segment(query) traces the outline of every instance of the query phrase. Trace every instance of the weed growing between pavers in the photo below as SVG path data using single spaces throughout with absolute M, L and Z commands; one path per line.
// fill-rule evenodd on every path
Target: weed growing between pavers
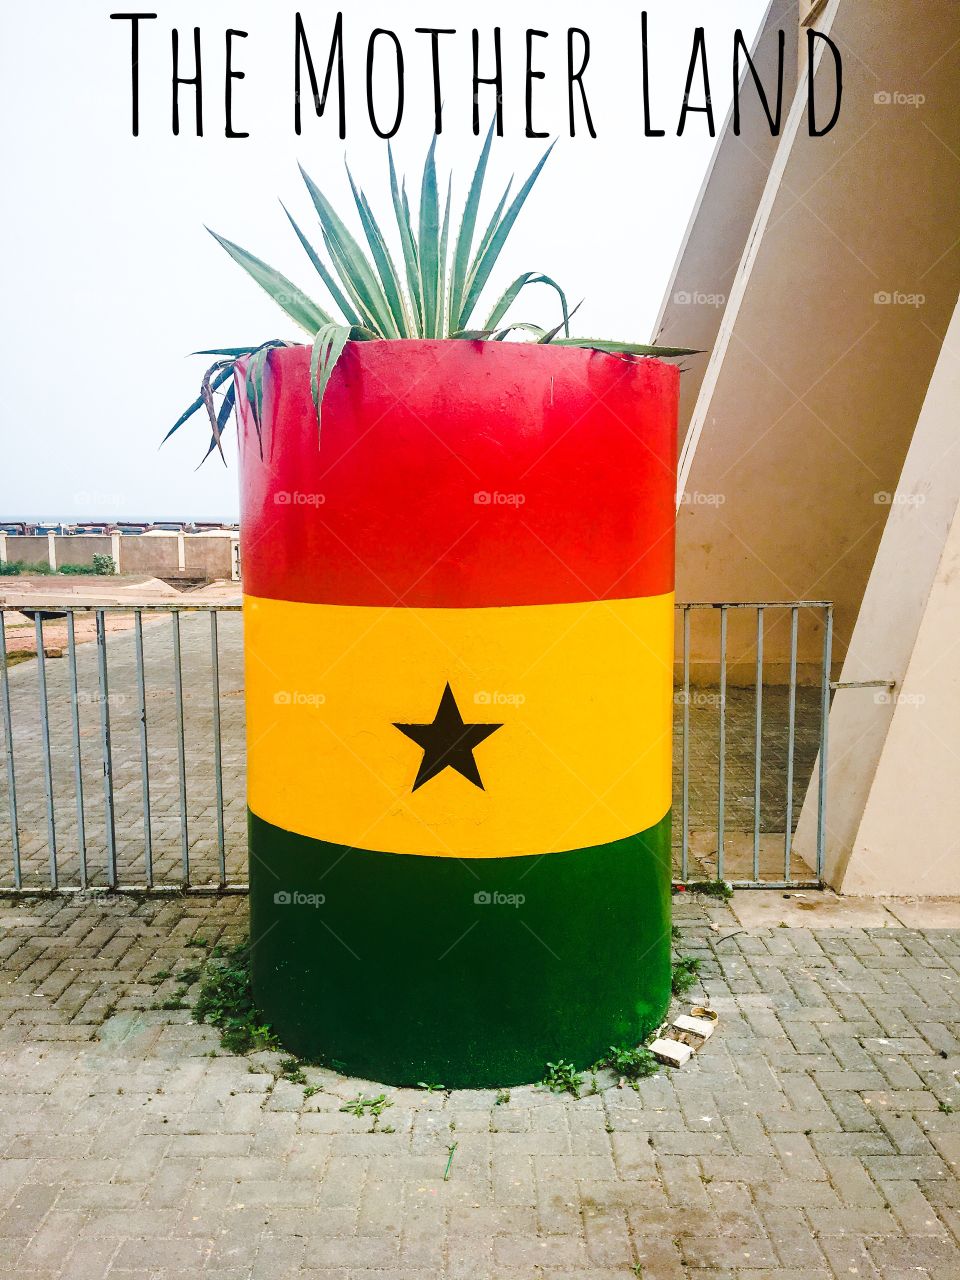
M 168 970 L 160 970 L 149 979 L 156 984 L 175 975 L 182 984 L 174 995 L 153 1008 L 182 1009 L 190 1007 L 183 1001 L 191 983 L 203 979 L 193 1012 L 198 1022 L 211 1024 L 220 1030 L 222 1047 L 230 1053 L 245 1054 L 254 1050 L 275 1050 L 281 1047 L 275 1034 L 256 1006 L 252 991 L 249 942 L 245 940 L 230 949 L 219 945 L 212 949 L 206 966 L 192 965 L 175 974 Z M 636 1089 L 639 1080 L 657 1073 L 659 1064 L 645 1045 L 611 1046 L 606 1054 L 587 1068 L 592 1080 L 591 1094 L 598 1093 L 597 1071 L 607 1070 Z M 581 1098 L 584 1076 L 571 1061 L 547 1063 L 540 1087 Z M 675 997 L 684 993 L 697 981 L 701 960 L 691 956 L 678 956 L 673 963 L 672 991 Z M 361 1095 L 339 1109 L 358 1116 L 370 1115 L 375 1130 L 385 1107 L 392 1105 L 383 1093 L 372 1099 Z M 279 1070 L 281 1079 L 305 1086 L 305 1099 L 319 1090 L 308 1083 L 301 1060 L 291 1057 L 281 1060 Z M 430 1094 L 446 1090 L 440 1082 L 420 1082 L 418 1087 Z M 496 1106 L 510 1103 L 510 1090 L 502 1089 L 496 1093 Z M 670 934 L 675 945 L 681 939 L 681 932 L 674 925 Z M 204 939 L 193 939 L 187 945 L 210 948 Z
M 672 978 L 672 991 L 674 996 L 680 996 L 687 992 L 697 981 L 701 964 L 700 959 L 690 956 L 681 956 L 674 962 Z
M 632 1082 L 656 1074 L 660 1065 L 652 1053 L 644 1045 L 633 1048 L 618 1048 L 611 1046 L 609 1053 L 596 1064 L 595 1069 L 606 1068 L 612 1071 L 619 1077 Z
M 301 1063 L 295 1058 L 283 1059 L 279 1064 L 282 1077 L 291 1083 L 298 1084 L 307 1085 L 307 1079 L 303 1071 Z
M 208 963 L 193 1011 L 198 1022 L 206 1022 L 218 1028 L 223 1048 L 232 1053 L 244 1054 L 254 1050 L 276 1049 L 280 1047 L 273 1030 L 263 1019 L 253 1000 L 249 942 L 244 941 L 225 952 L 216 963 Z M 193 945 L 207 946 L 206 942 L 193 941 Z
M 730 883 L 721 879 L 696 881 L 673 886 L 673 893 L 679 893 L 690 892 L 727 901 L 733 897 L 733 889 Z
M 602 1070 L 608 1070 L 618 1077 L 619 1082 L 627 1082 L 634 1090 L 638 1090 L 640 1079 L 654 1075 L 660 1070 L 660 1064 L 647 1047 L 642 1045 L 611 1046 L 605 1055 L 585 1069 L 591 1076 L 590 1095 L 600 1092 L 596 1074 Z M 582 1097 L 583 1075 L 572 1062 L 547 1063 L 540 1085 L 554 1093 L 567 1093 L 576 1098 Z M 700 959 L 686 954 L 674 957 L 672 972 L 672 991 L 674 998 L 685 994 L 698 980 L 701 963 Z M 671 928 L 671 937 L 674 947 L 682 941 L 682 931 L 674 924 Z M 729 888 L 722 880 L 715 884 Z M 718 889 L 711 889 L 718 896 L 723 896 Z
M 582 1074 L 577 1071 L 572 1063 L 562 1061 L 557 1063 L 547 1063 L 545 1073 L 541 1082 L 542 1086 L 555 1093 L 569 1092 L 574 1098 L 579 1098 L 583 1079 Z
M 359 1093 L 356 1098 L 342 1105 L 339 1110 L 361 1118 L 370 1117 L 372 1122 L 369 1132 L 377 1132 L 381 1115 L 386 1108 L 393 1106 L 392 1101 L 388 1100 L 385 1094 L 381 1093 L 371 1099 Z M 393 1126 L 383 1126 L 380 1131 L 386 1133 L 391 1133 L 395 1131 Z

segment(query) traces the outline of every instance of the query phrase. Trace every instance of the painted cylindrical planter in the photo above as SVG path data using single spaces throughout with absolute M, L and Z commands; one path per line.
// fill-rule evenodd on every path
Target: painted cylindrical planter
M 309 383 L 309 348 L 287 348 L 270 353 L 260 440 L 247 411 L 240 422 L 252 960 L 255 999 L 287 1047 L 351 1074 L 397 1084 L 506 1085 L 539 1079 L 548 1061 L 592 1062 L 611 1045 L 633 1045 L 660 1022 L 670 991 L 670 845 L 674 502 L 678 372 L 667 364 L 550 346 L 449 340 L 349 343 L 324 394 L 320 438 Z

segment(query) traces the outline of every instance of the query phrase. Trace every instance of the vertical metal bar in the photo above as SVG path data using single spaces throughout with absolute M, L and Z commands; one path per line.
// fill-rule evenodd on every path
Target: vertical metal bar
M 816 870 L 818 881 L 823 879 L 825 844 L 825 820 L 828 743 L 828 730 L 830 707 L 830 687 L 832 656 L 833 606 L 828 604 L 825 611 L 825 623 L 823 653 L 823 666 L 821 686 L 821 713 L 819 759 L 816 858 Z
M 87 853 L 85 829 L 84 797 L 79 712 L 79 697 L 75 629 L 75 612 L 71 607 L 67 615 L 68 658 L 70 683 L 73 750 L 78 850 L 81 888 L 87 888 Z
M 13 743 L 12 718 L 10 701 L 5 628 L 5 613 L 0 609 L 0 671 L 2 671 L 2 699 L 9 813 L 12 838 L 14 887 L 18 889 L 22 887 L 21 863 Z
M 727 632 L 727 605 L 720 605 L 720 668 L 719 743 L 717 833 L 717 879 L 721 881 L 724 877 L 724 852 L 726 741 Z
M 217 613 L 215 609 L 210 609 L 211 646 L 212 704 L 214 752 L 219 868 L 219 883 L 221 888 L 226 884 L 224 817 L 221 736 L 220 698 Z
M 43 619 L 40 611 L 35 611 L 34 620 L 37 657 L 38 694 L 40 715 L 41 738 L 49 861 L 49 875 L 51 888 L 58 888 L 56 829 L 53 796 L 52 759 L 50 739 L 43 634 Z
M 108 887 L 114 890 L 118 886 L 113 773 L 105 619 L 104 611 L 99 608 L 96 612 L 96 628 L 102 752 Z
M 689 703 L 690 693 L 690 608 L 684 605 L 683 612 L 683 720 L 682 743 L 682 829 L 681 880 L 686 881 L 688 877 L 689 833 L 689 755 L 690 721 Z
M 755 744 L 754 775 L 754 824 L 753 847 L 753 881 L 760 882 L 760 834 L 761 810 L 762 716 L 763 656 L 764 630 L 764 608 L 760 604 L 757 609 L 756 652 Z
M 791 606 L 791 633 L 788 720 L 788 737 L 784 858 L 784 879 L 788 884 L 791 878 L 790 864 L 792 837 L 794 760 L 797 662 L 797 647 L 799 610 L 797 606 Z
M 180 627 L 179 612 L 172 610 L 172 621 L 174 662 L 175 704 L 177 727 L 177 739 L 182 863 L 182 880 L 184 888 L 189 887 L 190 879 L 185 750 Z
M 150 794 L 148 739 L 142 623 L 142 610 L 136 610 L 134 615 L 135 627 L 135 647 L 138 702 L 138 709 L 143 818 L 145 870 L 145 879 L 148 887 L 153 887 L 152 834 Z

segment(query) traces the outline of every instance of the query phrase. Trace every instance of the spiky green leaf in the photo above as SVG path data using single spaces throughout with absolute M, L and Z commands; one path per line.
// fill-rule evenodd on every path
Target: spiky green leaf
M 505 242 L 529 194 L 537 180 L 555 144 L 547 149 L 498 223 L 479 253 L 467 284 L 466 295 L 460 319 L 461 324 L 466 323 L 494 267 Z
M 554 289 L 561 303 L 562 319 L 560 326 L 569 337 L 569 318 L 570 314 L 565 293 L 556 281 L 542 273 L 526 272 L 520 276 L 505 290 L 489 315 L 484 328 L 496 329 L 510 307 L 522 290 L 529 284 L 544 284 Z
M 312 336 L 321 325 L 332 322 L 330 316 L 286 277 L 238 245 L 208 228 L 210 233 L 226 251 L 302 329 Z
M 315 183 L 301 166 L 300 171 L 319 217 L 325 241 L 342 284 L 356 301 L 363 304 L 357 308 L 366 316 L 366 324 L 388 338 L 400 336 L 381 283 L 362 249 Z
M 454 251 L 449 304 L 451 327 L 459 326 L 464 287 L 468 272 L 482 190 L 496 122 L 495 114 L 483 145 L 468 193 Z
M 437 320 L 440 262 L 439 257 L 440 216 L 435 157 L 437 138 L 435 134 L 427 153 L 421 183 L 419 214 L 419 240 L 420 294 L 422 303 L 424 337 L 431 338 L 438 337 Z
M 410 320 L 404 301 L 400 281 L 385 239 L 363 192 L 358 189 L 348 167 L 347 174 L 366 239 L 378 273 L 385 296 L 400 337 L 412 336 Z
M 409 298 L 412 310 L 412 318 L 414 325 L 414 336 L 421 336 L 423 331 L 422 316 L 422 304 L 420 296 L 419 258 L 416 241 L 413 233 L 408 204 L 398 185 L 392 150 L 388 142 L 388 158 L 391 196 L 399 232 Z
M 318 331 L 312 348 L 310 367 L 310 384 L 319 430 L 321 425 L 321 412 L 323 396 L 334 368 L 341 355 L 350 336 L 350 327 L 341 325 L 331 324 Z
M 452 174 L 448 180 L 444 214 L 440 238 L 438 263 L 439 268 L 437 308 L 437 336 L 446 337 L 448 333 L 447 257 L 449 236 L 452 190 Z
M 328 268 L 322 260 L 285 205 L 281 201 L 281 205 L 310 260 L 345 318 L 352 325 L 359 325 L 361 320 L 337 284 Z
M 190 404 L 164 436 L 161 444 L 165 442 L 198 411 L 205 406 L 205 398 L 202 390 L 200 395 Z M 210 381 L 210 387 L 215 390 L 231 376 L 232 369 L 223 370 Z M 209 353 L 196 353 L 200 354 L 211 354 Z
M 546 334 L 546 330 L 535 324 L 527 322 L 515 322 L 507 326 L 494 332 L 493 335 L 493 340 L 503 342 L 511 332 L 518 331 L 530 333 L 536 337 L 538 341 L 542 341 Z

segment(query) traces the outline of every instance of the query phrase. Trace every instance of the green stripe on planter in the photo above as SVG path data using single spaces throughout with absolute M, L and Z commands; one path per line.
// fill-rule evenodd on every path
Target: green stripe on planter
M 249 813 L 252 958 L 255 995 L 287 1048 L 353 1075 L 395 1084 L 439 1083 L 448 1087 L 505 1086 L 539 1079 L 547 1061 L 568 1060 L 583 1068 L 611 1045 L 635 1044 L 660 1023 L 670 995 L 670 814 L 644 833 L 593 848 L 535 856 L 465 859 L 383 853 L 336 845 L 285 831 Z

